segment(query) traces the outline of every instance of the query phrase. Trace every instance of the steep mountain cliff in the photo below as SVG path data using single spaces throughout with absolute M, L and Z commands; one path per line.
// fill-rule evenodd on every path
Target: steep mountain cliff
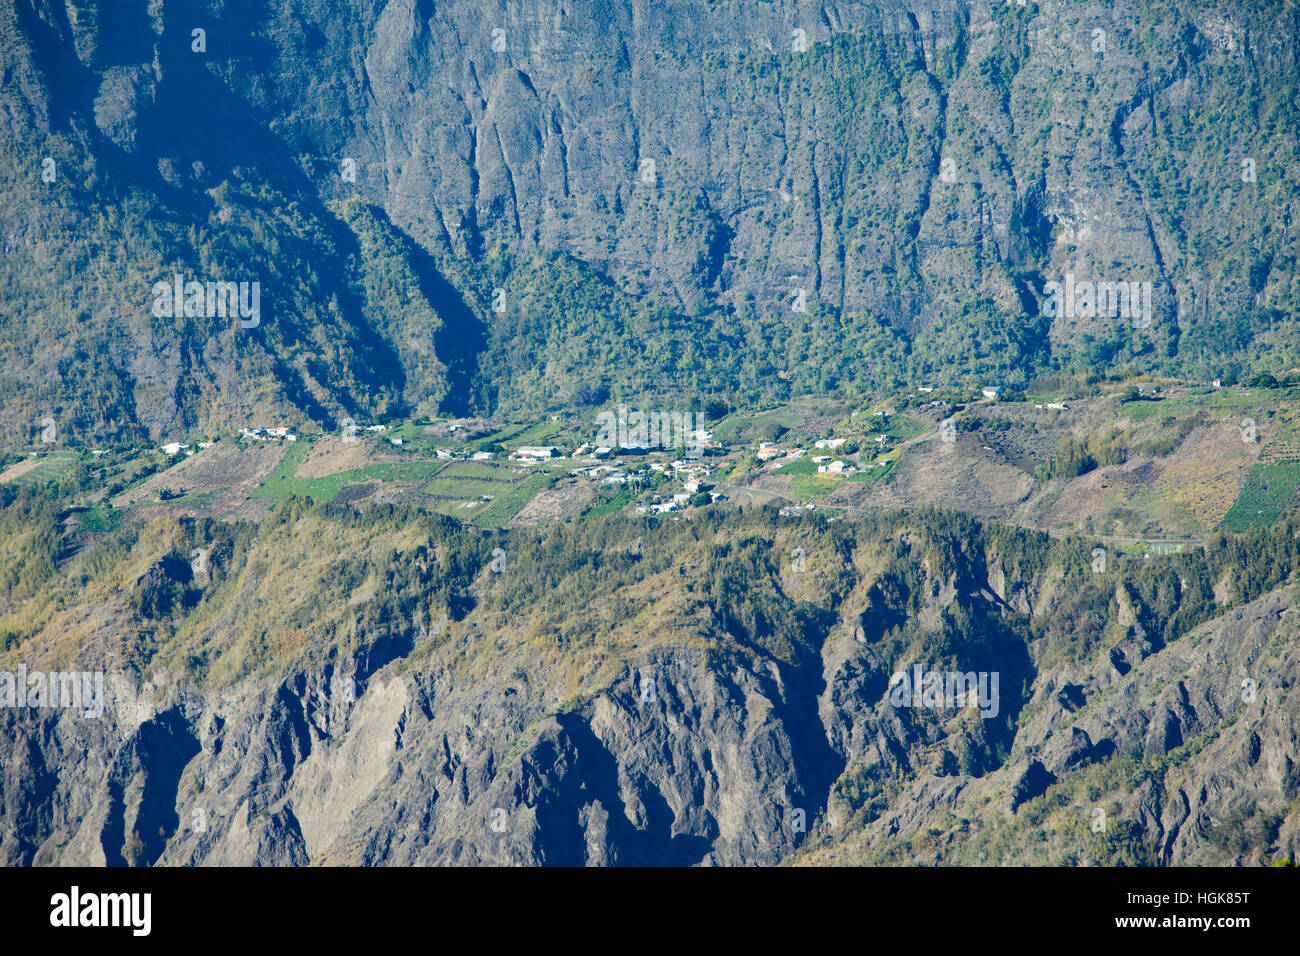
M 93 548 L 65 571 L 76 600 L 44 600 L 45 627 L 0 662 L 50 670 L 107 669 L 103 716 L 1 707 L 0 860 L 7 864 L 818 863 L 822 862 L 1255 863 L 1295 856 L 1297 825 L 1295 584 L 1299 555 L 1292 527 L 1160 561 L 1123 559 L 1099 574 L 1078 545 L 936 512 L 851 523 L 783 522 L 770 513 L 705 517 L 649 536 L 641 523 L 602 519 L 496 539 L 382 507 L 365 518 L 338 506 L 305 509 L 289 503 L 256 531 L 213 541 L 210 525 L 167 522 L 123 539 L 122 572 L 86 581 Z M 899 697 L 897 676 L 917 668 L 981 675 L 966 701 Z M 201 540 L 212 546 L 202 578 L 174 559 Z M 321 546 L 342 534 L 353 544 L 346 553 Z M 489 546 L 507 555 L 496 572 Z
M 769 398 L 840 389 L 851 394 L 916 380 L 1017 382 L 1045 369 L 1154 369 L 1206 379 L 1295 364 L 1298 10 L 1291 3 L 1136 0 L 1104 6 L 1066 2 L 872 3 L 601 3 L 552 0 L 509 10 L 468 0 L 224 0 L 19 0 L 0 14 L 0 138 L 5 142 L 3 236 L 5 422 L 21 444 L 48 414 L 65 434 L 109 440 L 165 435 L 287 414 L 323 424 L 416 412 L 560 408 L 643 394 Z M 260 282 L 260 321 L 155 314 L 156 282 Z M 1054 298 L 1049 283 L 1089 291 Z
M 1292 0 L 995 0 L 840 2 L 361 0 L 17 0 L 0 8 L 0 707 L 0 865 L 371 864 L 1273 863 L 1300 850 L 1296 603 L 1300 566 L 1297 230 L 1300 10 Z M 674 461 L 684 434 L 626 462 L 586 425 L 623 403 L 697 412 L 708 460 Z

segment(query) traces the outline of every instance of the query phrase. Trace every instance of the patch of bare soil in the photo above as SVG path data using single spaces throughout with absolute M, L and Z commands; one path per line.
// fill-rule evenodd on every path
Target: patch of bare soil
M 907 499 L 896 490 L 891 479 L 886 478 L 872 483 L 846 481 L 823 499 L 823 505 L 830 507 L 867 508 L 887 509 L 900 508 L 906 505 Z
M 1232 421 L 1203 424 L 1192 429 L 1174 451 L 1165 457 L 1136 453 L 1123 464 L 1100 467 L 1056 488 L 1055 499 L 1032 523 L 1043 528 L 1085 528 L 1094 520 L 1117 510 L 1128 511 L 1177 533 L 1197 533 L 1214 527 L 1236 500 L 1248 468 L 1259 458 L 1261 444 L 1243 442 L 1237 425 Z
M 794 500 L 790 490 L 791 476 L 787 475 L 776 475 L 769 472 L 762 472 L 751 481 L 748 486 L 751 490 L 766 492 L 777 497 L 787 497 Z
M 586 483 L 574 483 L 545 490 L 531 500 L 514 516 L 508 521 L 507 526 L 529 525 L 544 521 L 563 521 L 578 514 L 591 500 L 594 494 L 594 487 Z
M 1188 513 L 1199 527 L 1191 530 L 1208 530 L 1217 526 L 1239 496 L 1249 468 L 1259 460 L 1263 446 L 1255 442 L 1243 442 L 1237 421 L 1228 420 L 1194 428 L 1165 462 L 1165 469 L 1153 488 L 1171 505 Z
M 293 477 L 301 479 L 316 479 L 362 467 L 371 463 L 396 459 L 392 456 L 386 455 L 379 451 L 373 439 L 361 439 L 345 442 L 341 436 L 324 436 L 314 442 L 308 454 L 295 471 Z
M 43 463 L 44 459 L 38 458 L 29 458 L 12 465 L 4 470 L 0 475 L 0 484 L 6 483 L 14 480 L 28 473 L 38 467 Z
M 976 442 L 964 437 L 955 443 L 942 443 L 936 435 L 914 444 L 896 465 L 886 487 L 867 485 L 875 494 L 895 499 L 903 506 L 926 504 L 960 508 L 977 516 L 1007 518 L 1033 491 L 1034 481 L 1027 473 L 1003 461 L 995 452 L 986 451 Z M 871 492 L 862 501 L 873 503 Z
M 265 514 L 265 503 L 250 498 L 253 491 L 270 477 L 281 462 L 286 450 L 286 445 L 269 442 L 243 448 L 232 442 L 218 442 L 211 447 L 200 451 L 117 496 L 112 503 L 115 508 L 127 507 L 154 497 L 154 489 L 167 488 L 179 494 L 215 492 L 215 497 L 201 508 L 202 512 L 230 519 L 255 518 Z M 198 513 L 195 507 L 179 502 L 172 507 L 180 513 Z
M 1123 490 L 1145 487 L 1159 475 L 1158 467 L 1150 456 L 1139 456 L 1119 465 L 1099 468 L 1073 479 L 1060 488 L 1056 499 L 1039 517 L 1036 523 L 1042 528 L 1083 528 L 1088 526 L 1090 520 L 1101 515 L 1110 508 L 1108 497 L 1114 500 L 1128 500 Z
M 1235 472 L 1243 472 L 1258 459 L 1262 446 L 1258 443 L 1243 442 L 1240 428 L 1236 422 L 1229 421 L 1211 424 L 1193 429 L 1174 452 L 1166 460 L 1163 478 L 1165 482 L 1174 483 L 1209 479 Z

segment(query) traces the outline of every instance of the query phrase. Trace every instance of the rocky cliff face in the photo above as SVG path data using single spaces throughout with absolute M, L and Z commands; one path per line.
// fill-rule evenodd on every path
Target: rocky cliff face
M 141 712 L 127 691 L 99 724 L 84 720 L 23 721 L 6 714 L 5 806 L 5 863 L 267 864 L 348 863 L 673 864 L 779 862 L 801 841 L 795 810 L 812 823 L 838 765 L 836 756 L 812 728 L 791 720 L 790 709 L 807 710 L 814 699 L 782 686 L 779 675 L 746 670 L 718 673 L 676 657 L 646 662 L 639 675 L 626 675 L 576 711 L 542 707 L 527 679 L 493 676 L 464 687 L 450 675 L 377 673 L 351 702 L 344 682 L 304 674 L 277 686 L 243 685 L 216 697 L 187 694 Z
M 1136 859 L 1157 864 L 1253 863 L 1263 833 L 1292 848 L 1300 838 L 1292 810 L 1300 789 L 1300 773 L 1292 692 L 1297 674 L 1291 616 L 1296 591 L 1289 586 L 1210 623 L 1174 646 L 1143 654 L 1131 668 L 1110 654 L 1085 667 L 1063 666 L 1038 674 L 1026 698 L 1020 726 L 1003 766 L 981 776 L 921 772 L 870 828 L 847 839 L 852 852 L 837 844 L 814 851 L 812 860 L 844 860 L 869 849 L 901 863 L 897 843 L 926 861 L 993 862 L 997 859 L 954 846 L 973 829 L 1023 828 L 1028 836 L 1047 817 L 1049 834 L 1036 832 L 1049 846 L 1017 850 L 1019 860 L 1098 862 L 1103 841 L 1137 831 L 1149 851 Z M 864 724 L 879 742 L 862 763 L 913 761 L 926 752 L 925 741 L 869 719 Z M 1127 759 L 1156 769 L 1114 784 L 1115 768 Z M 1059 784 L 1045 801 L 1056 816 L 1026 805 Z M 1087 774 L 1089 768 L 1110 767 L 1111 785 Z
M 1218 362 L 1296 355 L 1295 74 L 1300 11 L 1287 2 L 971 3 L 633 3 L 394 0 L 19 0 L 0 9 L 0 300 L 0 422 L 24 445 L 47 412 L 63 435 L 140 439 L 294 416 L 326 424 L 432 413 L 587 407 L 621 389 L 751 404 L 756 396 L 859 391 L 1072 366 L 1217 374 Z M 23 648 L 94 668 L 162 661 L 142 695 L 118 685 L 100 721 L 0 707 L 0 861 L 7 863 L 768 863 L 790 860 L 1250 862 L 1297 850 L 1292 585 L 1228 607 L 1235 567 L 1216 578 L 1221 616 L 1170 642 L 1122 586 L 1101 596 L 1107 623 L 1058 616 L 1078 582 L 945 544 L 970 562 L 942 572 L 919 555 L 881 575 L 871 554 L 815 585 L 769 568 L 790 542 L 765 542 L 753 567 L 676 568 L 602 590 L 579 578 L 580 611 L 554 611 L 550 577 L 530 592 L 558 620 L 530 652 L 492 616 L 455 613 L 439 637 L 398 620 L 387 554 L 408 553 L 405 528 L 364 556 L 362 522 L 222 554 L 243 576 L 218 602 L 155 553 L 112 558 L 136 568 L 113 594 L 114 566 L 82 565 Z M 997 720 L 960 708 L 897 708 L 890 701 L 891 656 L 928 642 L 1002 676 Z M 151 310 L 152 284 L 175 273 L 264 282 L 265 319 L 253 329 Z M 1152 283 L 1150 327 L 1088 307 L 1044 317 L 1045 284 L 1065 280 Z M 983 472 L 982 511 L 1010 516 L 1033 484 L 1011 466 Z M 432 550 L 400 599 L 431 615 L 437 569 Z M 1039 644 L 1070 645 L 1074 627 L 1096 639 L 1062 664 Z M 183 688 L 167 675 L 215 667 L 207 692 Z M 669 631 L 647 652 L 619 628 Z M 593 545 L 579 566 L 605 568 L 620 561 Z M 324 577 L 348 579 L 349 595 L 321 594 Z M 957 501 L 978 485 L 969 471 L 950 484 Z M 314 649 L 315 666 L 266 660 Z M 519 597 L 512 629 L 536 609 Z
M 699 320 L 683 334 L 729 354 L 746 348 L 804 392 L 843 380 L 875 388 L 899 372 L 883 366 L 906 341 L 937 370 L 1010 375 L 1093 348 L 1095 361 L 1169 362 L 1202 375 L 1221 320 L 1246 322 L 1244 337 L 1276 349 L 1292 341 L 1276 321 L 1296 306 L 1295 168 L 1288 157 L 1298 14 L 1286 4 L 1127 3 L 1103 10 L 1071 2 L 926 4 L 588 3 L 553 0 L 509 10 L 477 2 L 282 0 L 176 4 L 82 0 L 21 0 L 2 17 L 0 128 L 23 152 L 13 214 L 3 222 L 15 287 L 32 300 L 70 309 L 77 333 L 97 340 L 135 382 L 140 424 L 154 431 L 187 420 L 239 416 L 238 380 L 214 374 L 214 364 L 285 383 L 279 400 L 318 419 L 384 401 L 477 403 L 535 367 L 542 378 L 535 395 L 500 397 L 513 406 L 543 394 L 569 400 L 612 370 L 559 359 L 585 336 L 625 356 L 651 332 L 594 319 L 575 289 L 543 303 L 517 267 L 537 250 L 561 251 L 589 267 L 589 282 Z M 269 359 L 250 369 L 247 351 L 144 320 L 149 300 L 116 264 L 102 264 L 98 286 L 46 291 L 29 256 L 62 222 L 51 195 L 89 203 L 78 215 L 135 247 L 122 254 L 147 274 L 178 259 L 197 270 L 226 259 L 261 273 L 279 324 L 265 323 Z M 329 203 L 360 199 L 410 239 L 411 290 L 386 302 L 354 302 L 344 277 L 359 225 Z M 1044 318 L 1047 282 L 1151 283 L 1151 315 L 1134 324 L 1088 298 Z M 31 187 L 45 157 L 57 157 L 73 195 Z M 650 388 L 671 390 L 692 379 L 658 355 Z M 312 329 L 280 331 L 297 313 L 335 297 L 337 313 L 308 311 Z M 750 385 L 736 370 L 715 365 L 706 389 Z M 862 368 L 834 353 L 847 332 L 867 360 Z M 43 354 L 55 340 L 34 328 L 30 352 Z M 120 193 L 134 196 L 135 210 L 116 211 Z M 494 285 L 506 291 L 501 310 L 491 306 Z M 294 213 L 267 217 L 266 202 Z M 299 242 L 301 264 L 283 261 Z M 78 252 L 44 250 L 60 262 Z M 442 329 L 430 355 L 429 326 Z
M 1155 283 L 1159 313 L 1170 320 L 1251 295 L 1246 286 L 1207 292 L 1215 265 L 1187 246 L 1201 230 L 1247 230 L 1288 235 L 1289 211 L 1265 209 L 1240 176 L 1252 139 L 1194 146 L 1190 169 L 1162 168 L 1177 132 L 1163 125 L 1227 100 L 1240 70 L 1275 76 L 1295 67 L 1295 35 L 1254 10 L 1127 4 L 1105 12 L 1072 3 L 954 4 L 939 12 L 911 3 L 733 5 L 575 4 L 560 0 L 505 13 L 473 3 L 437 4 L 390 0 L 343 26 L 318 2 L 267 29 L 280 56 L 312 74 L 279 88 L 272 109 L 325 156 L 357 156 L 364 172 L 356 186 L 427 245 L 445 241 L 461 256 L 498 243 L 568 249 L 626 285 L 684 308 L 699 296 L 769 309 L 801 289 L 847 315 L 869 311 L 926 328 L 955 307 L 986 298 L 1016 314 L 1024 309 L 1024 275 L 1114 273 Z M 1222 206 L 1213 222 L 1191 212 L 1171 222 L 1153 191 L 1207 189 Z M 1102 324 L 1062 315 L 1053 334 L 1071 337 Z M 1291 296 L 1289 276 L 1268 275 L 1269 295 Z M 305 59 L 313 34 L 331 56 Z M 1183 32 L 1176 37 L 1160 15 L 1173 15 Z M 1274 163 L 1268 175 L 1291 175 Z
M 988 663 L 1001 673 L 999 709 L 1013 719 L 1002 732 L 969 707 L 898 707 L 871 628 L 885 609 L 863 606 L 829 631 L 814 659 L 792 665 L 770 656 L 701 651 L 696 640 L 656 649 L 584 682 L 580 697 L 572 697 L 574 656 L 541 665 L 515 649 L 470 667 L 464 653 L 500 640 L 476 626 L 450 625 L 457 636 L 437 647 L 421 642 L 372 673 L 327 668 L 205 693 L 165 683 L 112 682 L 102 720 L 0 709 L 0 861 L 17 864 L 771 864 L 779 862 L 1099 862 L 1122 852 L 1149 863 L 1251 863 L 1300 849 L 1294 803 L 1300 794 L 1294 685 L 1300 671 L 1294 632 L 1294 585 L 1218 616 L 1171 646 L 1134 652 L 1125 662 L 1104 646 L 1092 662 L 1035 670 L 1012 640 Z M 952 612 L 960 600 L 998 612 L 1000 598 L 934 587 L 934 610 Z

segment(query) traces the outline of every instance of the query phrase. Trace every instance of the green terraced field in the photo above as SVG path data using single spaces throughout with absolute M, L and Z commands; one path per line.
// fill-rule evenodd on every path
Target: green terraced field
M 293 494 L 310 497 L 319 502 L 333 501 L 344 487 L 367 481 L 394 482 L 415 482 L 431 477 L 445 465 L 441 460 L 421 460 L 406 462 L 388 462 L 376 463 L 316 479 L 294 479 L 293 474 L 307 455 L 310 446 L 305 442 L 299 442 L 288 450 L 277 469 L 262 486 L 253 492 L 253 496 L 277 502 Z
M 782 475 L 817 475 L 817 466 L 808 455 L 775 469 L 775 474 Z
M 873 412 L 863 412 L 853 417 L 850 422 L 854 428 L 868 437 L 863 445 L 873 440 L 872 435 L 888 434 L 896 441 L 905 441 L 934 430 L 934 426 L 923 420 L 901 413 L 878 417 Z
M 891 471 L 892 459 L 885 467 L 867 468 L 849 477 L 847 480 L 860 483 L 873 483 L 882 479 Z
M 507 446 L 527 444 L 519 439 L 528 431 L 530 426 L 523 424 L 510 424 L 499 430 L 477 438 L 465 443 L 464 448 L 466 453 L 485 449 L 491 445 L 499 444 Z
M 50 455 L 43 460 L 36 467 L 13 479 L 11 483 L 20 486 L 33 486 L 52 480 L 56 480 L 69 472 L 76 465 L 77 457 L 70 455 Z
M 462 477 L 449 477 L 441 474 L 419 487 L 422 492 L 435 496 L 462 499 L 476 499 L 485 494 L 496 494 L 511 487 L 513 483 L 502 479 Z
M 714 439 L 726 443 L 748 440 L 748 436 L 757 435 L 763 426 L 773 424 L 787 429 L 791 429 L 803 424 L 806 418 L 806 414 L 797 410 L 783 408 L 759 413 L 733 414 L 724 419 L 712 430 Z
M 1300 486 L 1300 462 L 1281 462 L 1270 464 L 1256 464 L 1250 469 L 1239 497 L 1223 519 L 1220 526 L 1223 530 L 1239 533 L 1255 528 L 1268 526 L 1290 511 L 1297 487 Z
M 520 433 L 512 440 L 514 444 L 525 445 L 537 445 L 548 444 L 547 439 L 564 429 L 563 423 L 557 422 L 544 422 L 532 426 Z
M 471 478 L 476 478 L 494 481 L 509 481 L 518 480 L 519 476 L 513 473 L 509 466 L 478 461 L 456 460 L 449 463 L 440 473 L 440 477 Z
M 442 514 L 470 521 L 482 527 L 499 527 L 511 518 L 538 493 L 550 487 L 561 467 L 533 466 L 526 474 L 503 464 L 458 460 L 448 464 L 431 480 L 420 486 L 420 491 L 440 499 L 433 507 Z M 482 495 L 492 496 L 489 502 L 481 502 Z
M 905 415 L 900 414 L 879 420 L 885 423 L 878 430 L 879 432 L 889 434 L 899 441 L 905 441 L 927 433 L 933 430 L 933 426 L 925 421 Z
M 480 510 L 475 510 L 471 520 L 478 526 L 488 528 L 502 525 L 516 514 L 540 492 L 550 487 L 553 478 L 549 473 L 540 472 L 530 474 L 522 481 L 512 486 L 505 492 L 497 495 Z
M 839 475 L 821 474 L 814 474 L 804 475 L 794 475 L 790 483 L 789 490 L 791 497 L 807 499 L 814 499 L 833 491 L 845 478 Z
M 1284 396 L 1282 392 L 1262 389 L 1225 389 L 1214 391 L 1176 396 L 1154 401 L 1131 401 L 1123 404 L 1121 414 L 1136 422 L 1154 418 L 1163 418 L 1167 416 L 1182 417 L 1194 415 L 1203 410 L 1210 412 L 1225 411 L 1231 414 L 1259 418 L 1263 408 L 1272 407 Z

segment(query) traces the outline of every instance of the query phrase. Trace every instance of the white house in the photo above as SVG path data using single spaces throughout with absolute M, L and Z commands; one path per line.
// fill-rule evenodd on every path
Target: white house
M 819 449 L 829 449 L 834 450 L 846 444 L 847 438 L 839 438 L 823 439 L 815 442 L 815 447 Z
M 984 386 L 981 390 L 983 396 L 987 398 L 997 398 L 1003 390 L 1001 386 Z
M 522 446 L 515 451 L 514 457 L 522 458 L 545 459 L 556 457 L 559 452 L 559 448 L 555 446 Z

